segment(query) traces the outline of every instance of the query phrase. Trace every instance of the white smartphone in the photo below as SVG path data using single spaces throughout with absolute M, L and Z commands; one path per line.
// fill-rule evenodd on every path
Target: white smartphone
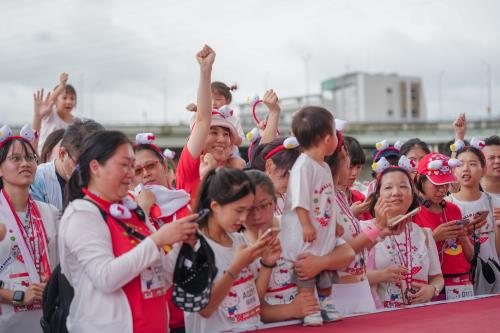
M 273 231 L 277 233 L 279 233 L 280 229 L 278 228 L 270 228 L 266 230 L 261 236 L 261 238 L 264 238 L 271 234 Z
M 406 214 L 396 217 L 392 219 L 388 222 L 388 227 L 392 229 L 393 228 L 394 228 L 400 223 L 404 221 L 409 218 L 413 217 L 414 216 L 420 212 L 420 207 L 418 207 L 413 210 L 409 212 Z

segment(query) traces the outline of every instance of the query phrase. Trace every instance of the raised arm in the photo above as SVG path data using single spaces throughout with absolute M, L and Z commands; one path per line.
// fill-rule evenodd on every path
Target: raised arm
M 202 152 L 210 130 L 211 116 L 211 112 L 212 108 L 211 103 L 211 76 L 212 68 L 215 58 L 215 53 L 209 46 L 205 45 L 202 50 L 197 53 L 196 58 L 200 67 L 200 76 L 197 97 L 197 105 L 196 120 L 190 136 L 187 143 L 187 147 L 193 159 L 199 158 Z
M 277 94 L 272 90 L 268 90 L 265 94 L 263 100 L 264 104 L 266 105 L 269 110 L 269 117 L 268 117 L 265 129 L 263 131 L 260 143 L 263 144 L 271 142 L 277 135 L 277 133 L 279 126 L 280 115 L 281 109 L 279 105 L 279 100 Z

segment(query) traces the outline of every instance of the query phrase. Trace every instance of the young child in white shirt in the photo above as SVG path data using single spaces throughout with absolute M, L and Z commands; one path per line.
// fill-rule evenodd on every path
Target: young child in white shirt
M 295 261 L 299 254 L 307 252 L 320 256 L 328 254 L 335 248 L 336 240 L 336 222 L 333 218 L 334 214 L 334 188 L 330 168 L 324 161 L 325 157 L 335 152 L 338 143 L 333 115 L 326 109 L 319 107 L 305 107 L 295 114 L 292 121 L 292 130 L 304 151 L 291 168 L 284 212 L 282 218 L 282 239 L 288 240 L 282 244 L 283 256 L 288 260 Z M 323 325 L 322 311 L 325 316 L 325 320 L 330 321 L 339 319 L 338 313 L 328 297 L 331 292 L 333 273 L 328 271 L 322 271 L 315 279 L 307 280 L 299 280 L 294 273 L 293 279 L 299 288 L 300 293 L 315 293 L 315 288 L 319 297 L 321 312 L 317 312 L 304 318 L 304 325 L 309 326 Z

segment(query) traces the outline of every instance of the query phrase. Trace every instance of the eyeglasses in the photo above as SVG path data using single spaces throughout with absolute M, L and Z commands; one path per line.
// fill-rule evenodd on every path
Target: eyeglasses
M 147 172 L 152 171 L 157 165 L 160 161 L 158 160 L 154 161 L 152 161 L 144 163 L 143 165 L 139 165 L 135 167 L 135 175 L 138 176 L 142 175 L 144 169 Z
M 251 207 L 249 213 L 250 211 L 250 214 L 260 213 L 266 211 L 273 206 L 273 202 L 267 202 L 257 206 Z
M 9 156 L 7 156 L 7 158 L 8 160 L 15 164 L 19 164 L 21 163 L 23 159 L 27 162 L 30 163 L 38 163 L 38 157 L 34 154 L 27 154 L 24 156 L 17 154 L 13 154 Z

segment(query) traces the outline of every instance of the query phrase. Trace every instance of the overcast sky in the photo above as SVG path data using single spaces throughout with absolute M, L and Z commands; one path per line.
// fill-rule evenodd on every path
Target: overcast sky
M 33 106 L 32 93 L 39 88 L 51 89 L 57 84 L 60 71 L 67 71 L 78 93 L 77 115 L 94 118 L 104 123 L 178 122 L 189 117 L 183 106 L 196 99 L 197 65 L 194 55 L 205 42 L 213 47 L 217 54 L 213 79 L 238 84 L 239 89 L 234 96 L 234 103 L 273 87 L 281 97 L 303 94 L 306 90 L 304 57 L 310 55 L 310 92 L 319 92 L 321 80 L 352 71 L 395 73 L 422 77 L 428 112 L 431 118 L 438 116 L 438 77 L 442 71 L 442 97 L 444 116 L 451 117 L 460 112 L 466 112 L 472 116 L 486 115 L 487 95 L 487 63 L 491 68 L 493 88 L 493 114 L 500 118 L 500 1 L 421 0 L 335 1 L 331 0 L 205 1 L 107 1 L 1 0 L 0 8 L 0 123 L 23 123 L 31 120 Z

